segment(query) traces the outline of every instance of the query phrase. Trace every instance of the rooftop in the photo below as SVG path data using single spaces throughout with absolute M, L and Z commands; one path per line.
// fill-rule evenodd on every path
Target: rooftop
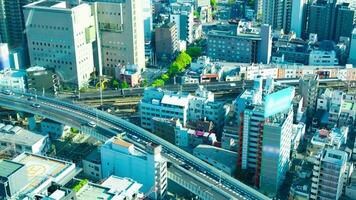
M 13 161 L 22 164 L 26 166 L 27 170 L 27 175 L 29 182 L 25 188 L 24 187 L 21 193 L 26 194 L 31 193 L 35 189 L 42 185 L 46 181 L 52 180 L 53 181 L 60 176 L 62 176 L 65 170 L 69 169 L 72 166 L 74 170 L 75 165 L 72 163 L 48 157 L 32 154 L 27 153 L 23 153 L 15 158 Z M 59 179 L 55 181 L 60 181 Z
M 35 133 L 28 130 L 22 129 L 23 128 L 17 126 L 7 125 L 0 123 L 0 141 L 3 141 L 7 143 L 17 144 L 27 146 L 31 146 L 35 144 L 46 137 L 46 136 Z
M 237 154 L 236 152 L 231 151 L 220 148 L 213 146 L 209 145 L 205 145 L 201 144 L 194 148 L 194 154 L 201 154 L 217 162 L 226 166 L 232 167 L 233 166 L 236 164 Z
M 10 176 L 15 172 L 25 165 L 22 164 L 7 160 L 1 160 L 0 163 L 0 177 L 6 177 L 6 178 Z

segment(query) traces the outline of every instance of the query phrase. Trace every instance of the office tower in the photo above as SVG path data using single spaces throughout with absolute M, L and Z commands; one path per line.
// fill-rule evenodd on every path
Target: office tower
M 262 63 L 266 64 L 269 63 L 271 55 L 272 45 L 271 29 L 269 25 L 263 25 L 260 27 L 254 27 L 249 23 L 244 22 L 240 21 L 238 25 L 239 26 L 231 25 L 224 26 L 215 30 L 209 31 L 207 35 L 207 54 L 211 59 L 230 62 L 258 63 Z
M 143 9 L 144 33 L 144 38 L 146 42 L 150 42 L 152 38 L 153 23 L 152 18 L 152 0 L 144 0 L 142 1 Z
M 162 61 L 166 60 L 168 61 L 174 58 L 174 57 L 178 50 L 178 40 L 177 27 L 175 23 L 171 22 L 169 23 L 163 24 L 163 25 L 155 29 L 155 49 L 156 57 L 157 59 Z
M 335 22 L 334 35 L 333 37 L 334 41 L 338 42 L 341 36 L 342 37 L 351 37 L 351 35 L 353 28 L 354 18 L 355 14 L 355 10 L 351 9 L 348 3 L 342 3 L 344 4 L 339 4 L 336 6 L 335 17 Z
M 295 0 L 292 2 L 292 6 L 291 23 L 291 31 L 292 31 L 297 34 L 295 35 L 300 38 L 302 35 L 302 30 L 304 26 L 304 17 L 305 5 L 305 0 Z
M 0 42 L 8 42 L 7 28 L 6 19 L 5 4 L 4 0 L 0 0 Z
M 238 154 L 238 169 L 247 170 L 242 173 L 252 173 L 254 176 L 254 181 L 255 185 L 265 192 L 275 195 L 277 190 L 284 178 L 289 160 L 290 146 L 290 138 L 292 130 L 293 112 L 293 108 L 291 103 L 295 92 L 293 87 L 274 86 L 272 81 L 268 81 L 264 89 L 262 89 L 262 78 L 256 78 L 253 89 L 244 91 L 236 101 L 235 106 L 236 119 L 238 126 L 237 152 Z M 273 175 L 275 177 L 265 177 Z
M 131 178 L 132 179 L 143 185 L 141 192 L 145 193 L 152 199 L 163 199 L 166 193 L 167 183 L 167 164 L 165 160 L 161 155 L 161 146 L 153 144 L 148 144 L 145 149 L 139 149 L 133 144 L 127 142 L 115 136 L 104 143 L 101 148 L 102 177 L 108 177 L 112 175 Z
M 348 169 L 347 163 L 348 157 L 347 153 L 341 150 L 328 148 L 324 150 L 319 154 L 314 162 L 311 190 L 310 195 L 310 199 L 313 200 L 319 199 L 332 200 L 338 199 L 342 196 L 343 189 L 345 182 L 345 174 Z
M 32 66 L 38 66 L 53 69 L 59 77 L 62 83 L 72 87 L 81 88 L 87 85 L 91 75 L 94 71 L 93 50 L 93 43 L 95 40 L 95 33 L 94 14 L 92 13 L 91 6 L 85 3 L 71 6 L 64 1 L 55 1 L 43 0 L 24 6 L 24 16 L 27 21 L 26 28 L 30 60 Z
M 133 64 L 138 66 L 140 72 L 145 71 L 144 24 L 144 20 L 142 17 L 142 2 L 138 0 L 115 1 L 109 0 L 85 0 L 85 1 L 94 3 L 95 12 L 96 18 L 95 17 L 97 30 L 99 63 L 102 65 L 99 69 L 105 75 L 114 77 L 118 67 L 124 65 Z
M 356 52 L 355 54 L 356 50 L 356 28 L 354 28 L 352 33 L 350 45 L 349 57 L 348 61 L 349 60 L 348 62 L 352 64 L 356 65 Z
M 24 6 L 35 1 L 36 0 L 0 0 L 0 20 L 1 18 L 0 25 L 0 29 L 2 37 L 2 42 L 8 43 L 10 49 L 26 46 L 25 25 L 27 23 L 24 19 L 23 12 L 23 6 Z
M 256 20 L 260 22 L 261 20 L 262 22 L 263 4 L 263 0 L 255 0 L 255 7 L 256 17 L 255 15 Z
M 316 2 L 308 4 L 308 18 L 307 35 L 314 33 L 318 35 L 318 39 L 319 41 L 326 40 L 331 40 L 333 37 L 334 27 L 335 9 L 337 0 L 317 0 Z
M 185 4 L 173 3 L 169 6 L 171 7 L 170 22 L 174 22 L 177 26 L 177 32 L 180 40 L 186 41 L 189 44 L 193 42 L 193 29 L 194 21 L 193 6 L 190 4 Z
M 306 74 L 300 79 L 299 84 L 299 88 L 300 94 L 303 98 L 303 107 L 306 108 L 307 112 L 307 116 L 311 116 L 315 110 L 316 109 L 316 105 L 318 92 L 319 78 L 317 74 Z
M 286 32 L 289 32 L 291 24 L 291 17 L 292 1 L 290 0 L 263 0 L 263 6 L 262 23 L 271 25 L 273 29 L 282 29 Z
M 271 26 L 264 24 L 265 25 L 261 25 L 260 32 L 260 36 L 261 40 L 262 41 L 258 42 L 258 56 L 257 58 L 259 63 L 261 62 L 265 64 L 269 64 L 270 62 L 271 57 L 272 53 L 272 33 Z
M 285 175 L 289 168 L 290 154 L 291 146 L 291 142 L 293 127 L 293 109 L 289 109 L 285 114 L 273 116 L 269 120 L 264 123 L 263 128 L 263 143 L 261 159 L 260 185 L 260 189 L 263 193 L 267 193 L 273 196 L 277 194 L 279 188 L 285 179 Z

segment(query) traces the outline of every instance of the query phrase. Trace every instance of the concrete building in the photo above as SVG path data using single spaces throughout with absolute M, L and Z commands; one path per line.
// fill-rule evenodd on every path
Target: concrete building
M 143 186 L 140 191 L 145 194 L 148 193 L 150 198 L 157 199 L 162 199 L 165 197 L 167 186 L 167 165 L 165 159 L 161 155 L 161 147 L 153 144 L 148 145 L 145 149 L 139 149 L 132 144 L 124 141 L 119 138 L 114 137 L 105 142 L 105 143 L 101 148 L 101 152 L 102 174 L 104 178 L 113 175 L 130 178 L 142 184 Z
M 354 28 L 352 34 L 351 38 L 350 47 L 348 62 L 352 64 L 356 65 L 356 54 L 353 52 L 356 52 L 356 28 Z
M 318 66 L 335 66 L 339 64 L 339 62 L 336 56 L 336 52 L 334 51 L 313 50 L 312 50 L 310 53 L 309 58 L 309 65 Z
M 230 62 L 257 63 L 269 63 L 271 58 L 272 48 L 271 27 L 267 25 L 262 25 L 260 29 L 252 27 L 250 23 L 246 22 L 241 22 L 236 28 L 233 24 L 231 30 L 213 30 L 208 32 L 207 50 L 207 54 L 211 59 Z
M 10 68 L 10 55 L 8 45 L 7 43 L 0 43 L 0 71 L 7 70 Z
M 147 17 L 149 12 L 145 7 L 142 2 L 137 0 L 117 1 L 103 0 L 105 1 L 89 0 L 85 0 L 88 2 L 94 2 L 95 13 L 96 15 L 95 21 L 97 29 L 98 45 L 99 65 L 102 65 L 102 69 L 97 69 L 99 72 L 102 70 L 102 74 L 114 77 L 116 67 L 122 65 L 134 64 L 140 67 L 138 71 L 143 72 L 145 69 L 145 60 L 144 21 Z M 142 13 L 144 8 L 146 12 Z
M 340 150 L 334 149 L 326 149 L 320 153 L 314 162 L 313 174 L 312 179 L 312 185 L 310 195 L 310 199 L 314 200 L 319 199 L 323 199 L 330 200 L 339 199 L 343 193 L 343 188 L 345 184 L 345 174 L 347 170 L 347 164 L 348 156 L 346 152 Z
M 22 47 L 26 48 L 26 42 L 25 27 L 26 21 L 23 14 L 23 6 L 24 6 L 30 3 L 35 2 L 35 0 L 1 0 L 0 2 L 1 28 L 0 32 L 2 41 L 8 43 L 11 50 L 12 48 Z
M 174 58 L 178 50 L 178 43 L 179 37 L 177 31 L 177 26 L 174 22 L 170 22 L 170 23 L 163 24 L 163 25 L 155 29 L 155 50 L 157 59 L 163 61 L 166 59 L 168 61 Z
M 263 0 L 263 2 L 262 23 L 271 25 L 272 28 L 278 30 L 282 29 L 286 32 L 290 32 L 289 31 L 291 27 L 292 4 L 292 0 Z
M 292 148 L 292 140 L 291 140 L 293 132 L 293 110 L 291 109 L 287 114 L 287 116 L 276 116 L 271 118 L 271 120 L 265 123 L 263 129 L 263 149 L 261 162 L 260 183 L 260 190 L 273 196 L 275 196 L 278 192 L 279 187 L 281 186 L 285 178 L 285 175 L 289 168 L 290 157 Z
M 64 185 L 70 181 L 77 173 L 75 164 L 73 163 L 44 156 L 27 153 L 22 153 L 11 161 L 7 161 L 7 160 L 0 162 L 0 179 L 5 181 L 0 184 L 0 198 L 11 199 L 35 199 L 39 197 L 48 196 L 50 186 L 54 184 L 59 185 Z
M 15 196 L 15 194 L 21 190 L 27 183 L 26 170 L 25 166 L 23 164 L 14 162 L 9 160 L 1 160 L 0 163 L 0 181 L 1 179 L 0 188 L 0 198 L 3 199 L 8 199 Z
M 152 124 L 153 128 L 152 129 L 152 133 L 169 142 L 173 144 L 175 144 L 176 139 L 175 138 L 175 128 L 179 121 L 180 120 L 172 118 L 170 119 L 155 117 L 153 117 L 152 120 Z
M 82 164 L 83 172 L 85 176 L 90 178 L 90 180 L 99 181 L 103 179 L 102 174 L 101 154 L 99 149 L 97 148 L 94 150 L 87 156 L 82 160 Z
M 143 14 L 144 32 L 144 36 L 145 42 L 151 41 L 152 39 L 153 24 L 152 13 L 152 0 L 144 0 L 142 4 L 143 10 Z
M 6 70 L 4 71 L 0 71 L 0 89 L 5 90 L 11 90 L 17 92 L 25 92 L 26 90 L 26 73 L 23 71 L 18 71 Z
M 307 116 L 310 116 L 315 111 L 316 107 L 317 98 L 318 92 L 319 79 L 318 75 L 314 74 L 307 74 L 309 75 L 305 75 L 300 79 L 299 84 L 300 95 L 303 97 L 303 107 L 306 108 L 307 112 Z
M 116 176 L 111 176 L 104 181 L 104 182 L 100 184 L 88 183 L 83 187 L 76 193 L 76 198 L 74 198 L 78 200 L 99 199 L 103 199 L 126 200 L 134 200 L 142 198 L 145 198 L 144 194 L 143 194 L 138 191 L 142 188 L 142 184 L 139 183 L 131 179 L 127 178 L 123 178 Z
M 7 152 L 11 155 L 12 153 L 19 154 L 25 152 L 37 154 L 45 154 L 49 149 L 49 142 L 48 135 L 41 135 L 17 126 L 7 125 L 0 123 L 0 151 Z
M 147 129 L 152 130 L 153 127 L 152 122 L 152 117 L 169 118 L 167 119 L 175 118 L 179 119 L 181 123 L 185 126 L 187 122 L 188 116 L 189 102 L 191 95 L 187 93 L 179 93 L 181 92 L 176 93 L 171 91 L 165 91 L 159 88 L 147 88 L 144 92 L 143 98 L 141 100 L 139 105 L 141 121 L 141 126 Z
M 234 142 L 236 146 L 238 154 L 238 159 L 237 164 L 239 169 L 245 170 L 254 174 L 255 178 L 255 185 L 272 196 L 276 194 L 277 189 L 283 181 L 285 174 L 288 165 L 291 147 L 291 141 L 293 117 L 293 110 L 292 101 L 295 92 L 293 87 L 281 87 L 274 86 L 273 82 L 268 80 L 264 89 L 262 89 L 262 79 L 259 78 L 254 81 L 254 89 L 247 90 L 240 95 L 235 102 L 235 112 L 236 118 L 234 119 L 238 129 Z M 272 172 L 275 175 L 271 176 Z
M 330 40 L 333 38 L 334 18 L 334 14 L 337 1 L 338 0 L 319 0 L 317 1 L 311 1 L 308 5 L 308 12 L 307 16 L 308 16 L 307 36 L 313 33 L 317 34 L 318 35 L 318 39 L 319 41 L 326 40 Z
M 178 34 L 180 40 L 184 40 L 185 41 L 189 44 L 193 42 L 193 28 L 194 22 L 193 5 L 185 3 L 183 4 L 177 3 L 173 3 L 171 4 L 170 5 L 171 11 L 170 18 L 170 22 L 174 22 L 176 24 L 177 28 L 177 36 Z
M 26 25 L 26 29 L 28 44 L 31 65 L 54 69 L 55 72 L 64 84 L 67 84 L 72 87 L 81 88 L 87 85 L 91 75 L 95 70 L 93 56 L 93 42 L 96 40 L 95 35 L 94 13 L 92 11 L 91 6 L 87 4 L 69 5 L 64 1 L 55 2 L 46 0 L 42 0 L 25 6 L 24 11 L 25 20 L 29 21 Z
M 340 39 L 340 37 L 351 37 L 351 34 L 354 27 L 354 22 L 355 12 L 354 8 L 351 8 L 349 3 L 341 3 L 336 6 L 335 17 L 335 25 L 333 39 L 338 42 Z
M 296 0 L 292 1 L 292 5 L 291 24 L 291 31 L 295 33 L 298 38 L 301 38 L 304 26 L 304 16 L 306 3 L 305 0 Z
M 180 147 L 184 149 L 190 149 L 194 148 L 199 145 L 203 144 L 212 145 L 216 144 L 217 140 L 215 133 L 210 132 L 206 132 L 198 130 L 191 129 L 183 127 L 181 123 L 178 122 L 176 126 L 174 131 L 175 133 L 175 145 Z
M 214 125 L 214 130 L 218 132 L 222 131 L 225 119 L 225 117 L 228 111 L 226 110 L 224 102 L 219 102 L 214 99 L 214 93 L 211 92 L 206 89 L 202 86 L 201 86 L 195 91 L 195 95 L 192 95 L 190 99 L 189 100 L 189 106 L 187 119 L 192 122 L 201 120 L 205 120 L 212 121 Z
M 31 67 L 26 69 L 27 87 L 43 93 L 46 95 L 57 95 L 60 85 L 60 81 L 58 77 L 54 72 L 55 71 L 51 68 L 47 69 L 43 67 L 34 66 L 36 67 Z
M 62 124 L 59 123 L 48 119 L 45 119 L 41 121 L 40 125 L 41 133 L 44 135 L 50 135 L 48 136 L 52 139 L 58 139 L 70 131 L 70 127 L 66 125 Z

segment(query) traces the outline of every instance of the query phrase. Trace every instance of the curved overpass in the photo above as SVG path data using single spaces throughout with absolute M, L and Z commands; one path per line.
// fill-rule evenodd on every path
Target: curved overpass
M 121 131 L 125 131 L 128 135 L 137 137 L 149 142 L 160 144 L 168 160 L 172 157 L 178 158 L 195 169 L 220 182 L 226 189 L 221 189 L 229 199 L 270 199 L 257 191 L 215 168 L 192 155 L 184 151 L 172 144 L 149 132 L 131 123 L 120 118 L 99 110 L 83 106 L 76 105 L 76 104 L 45 97 L 37 96 L 31 100 L 28 100 L 28 97 L 35 97 L 31 94 L 25 94 L 7 95 L 0 93 L 0 106 L 16 110 L 30 113 L 42 116 L 53 120 L 82 130 L 87 129 L 96 138 L 103 141 L 115 135 Z M 91 121 L 95 121 L 97 125 L 95 128 L 91 128 L 85 125 Z M 34 101 L 41 106 L 39 107 L 33 106 Z

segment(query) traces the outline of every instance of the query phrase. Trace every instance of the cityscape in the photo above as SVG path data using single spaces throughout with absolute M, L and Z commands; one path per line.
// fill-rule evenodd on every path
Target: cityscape
M 266 200 L 356 200 L 356 0 L 0 0 L 0 200 Z

